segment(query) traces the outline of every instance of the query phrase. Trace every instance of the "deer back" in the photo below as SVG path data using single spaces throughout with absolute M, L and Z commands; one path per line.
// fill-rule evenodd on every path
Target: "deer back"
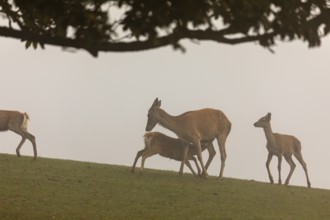
M 186 112 L 178 117 L 181 127 L 180 132 L 182 132 L 181 136 L 183 136 L 183 138 L 188 137 L 192 134 L 197 135 L 202 140 L 212 140 L 219 135 L 223 134 L 227 136 L 231 129 L 231 123 L 222 111 L 214 109 L 208 108 L 199 110 Z
M 274 136 L 276 141 L 277 147 L 281 153 L 285 155 L 286 154 L 290 155 L 294 153 L 295 152 L 300 152 L 301 150 L 301 144 L 299 140 L 299 139 L 294 136 L 285 134 L 274 133 Z
M 170 137 L 159 132 L 149 132 L 144 135 L 146 146 L 155 153 L 157 153 L 162 156 L 168 158 L 180 161 L 182 161 L 183 157 L 183 144 L 179 139 Z

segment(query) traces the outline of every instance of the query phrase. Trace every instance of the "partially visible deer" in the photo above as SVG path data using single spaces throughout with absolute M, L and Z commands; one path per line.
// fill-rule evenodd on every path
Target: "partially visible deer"
M 33 146 L 34 155 L 34 159 L 38 158 L 37 157 L 37 150 L 36 146 L 35 137 L 27 131 L 29 117 L 27 113 L 23 113 L 16 111 L 12 111 L 0 110 L 0 131 L 7 131 L 9 130 L 14 132 L 22 137 L 22 139 L 17 148 L 16 151 L 17 156 L 20 157 L 20 150 L 26 139 L 30 140 Z
M 189 144 L 192 144 L 197 153 L 198 159 L 201 165 L 203 173 L 201 174 L 206 177 L 208 176 L 206 168 L 203 163 L 201 145 L 202 141 L 210 142 L 216 138 L 220 149 L 221 165 L 219 178 L 223 176 L 223 171 L 225 166 L 226 154 L 225 143 L 231 129 L 231 123 L 222 111 L 208 108 L 184 113 L 178 116 L 172 116 L 160 108 L 162 102 L 156 98 L 148 112 L 148 119 L 146 127 L 146 131 L 151 131 L 158 123 L 162 126 L 174 132 L 183 143 L 184 141 L 184 157 L 181 164 L 179 174 L 182 175 L 183 171 L 183 167 L 187 157 L 187 153 L 189 148 Z
M 303 159 L 301 152 L 301 143 L 296 137 L 289 135 L 273 133 L 270 122 L 271 120 L 271 113 L 268 113 L 267 115 L 261 118 L 256 122 L 254 124 L 255 127 L 260 127 L 264 130 L 267 141 L 268 158 L 267 159 L 266 166 L 271 184 L 274 182 L 269 167 L 271 160 L 274 155 L 278 157 L 279 184 L 282 184 L 281 175 L 281 169 L 282 155 L 290 166 L 290 171 L 285 182 L 286 185 L 289 184 L 290 179 L 296 166 L 292 159 L 293 154 L 300 163 L 304 169 L 307 181 L 307 185 L 310 189 L 311 185 L 309 178 L 306 164 Z
M 182 161 L 184 156 L 184 147 L 182 141 L 178 139 L 170 137 L 166 135 L 159 132 L 148 132 L 144 134 L 144 139 L 145 145 L 144 149 L 138 151 L 132 168 L 131 172 L 134 172 L 136 164 L 139 158 L 142 157 L 141 164 L 141 173 L 143 173 L 145 160 L 149 157 L 154 156 L 152 155 L 158 154 L 164 157 L 172 159 L 179 161 Z M 201 171 L 196 159 L 194 156 L 197 152 L 191 145 L 188 150 L 187 159 L 185 163 L 194 175 L 197 176 L 189 161 L 190 160 L 194 161 L 196 165 L 198 171 L 198 175 L 200 175 Z M 207 163 L 207 168 L 213 158 L 215 154 L 214 146 L 213 146 L 212 142 L 208 143 L 209 142 L 202 142 L 201 147 L 202 145 L 202 151 L 206 149 L 209 151 L 209 163 Z

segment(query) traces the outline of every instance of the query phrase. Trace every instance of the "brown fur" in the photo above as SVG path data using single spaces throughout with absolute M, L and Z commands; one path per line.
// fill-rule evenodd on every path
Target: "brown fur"
M 17 156 L 20 157 L 20 149 L 24 143 L 26 139 L 30 140 L 33 146 L 34 155 L 34 159 L 38 158 L 37 157 L 37 150 L 36 146 L 35 137 L 27 131 L 27 120 L 29 120 L 29 117 L 27 113 L 23 113 L 16 111 L 12 111 L 0 110 L 0 131 L 7 131 L 9 130 L 14 132 L 22 137 L 22 139 L 17 148 L 16 151 Z
M 182 140 L 170 137 L 159 132 L 146 132 L 144 136 L 145 147 L 137 153 L 131 172 L 134 172 L 136 164 L 139 158 L 142 157 L 141 164 L 141 173 L 143 172 L 145 160 L 149 157 L 154 156 L 152 155 L 158 154 L 164 157 L 172 159 L 179 161 L 182 161 L 184 156 L 184 150 Z M 192 168 L 188 160 L 191 160 L 195 162 L 199 175 L 201 172 L 196 159 L 194 156 L 198 152 L 191 146 L 188 150 L 187 159 L 186 164 L 193 174 L 196 175 L 195 171 Z M 208 143 L 202 142 L 202 150 L 207 149 L 212 152 L 215 152 L 213 145 Z M 214 154 L 212 157 L 213 158 Z
M 231 129 L 231 123 L 222 111 L 208 108 L 194 111 L 190 111 L 178 116 L 171 116 L 160 108 L 161 102 L 157 97 L 148 112 L 148 120 L 146 128 L 146 131 L 151 131 L 157 123 L 175 133 L 181 141 L 185 142 L 184 149 L 184 160 L 182 161 L 179 174 L 182 174 L 185 159 L 187 155 L 188 145 L 192 143 L 197 153 L 198 159 L 201 165 L 203 171 L 203 175 L 207 178 L 207 172 L 202 159 L 201 148 L 201 141 L 212 141 L 216 138 L 219 146 L 221 161 L 221 165 L 219 177 L 222 177 L 225 165 L 226 155 L 225 143 Z
M 304 161 L 301 152 L 301 144 L 299 140 L 294 136 L 276 133 L 273 133 L 271 127 L 270 123 L 271 117 L 271 113 L 268 113 L 267 115 L 261 118 L 256 122 L 254 124 L 255 127 L 260 127 L 264 129 L 265 134 L 267 141 L 266 149 L 267 147 L 268 153 L 269 151 L 266 166 L 271 184 L 274 182 L 269 167 L 271 160 L 274 155 L 278 157 L 278 161 L 279 183 L 280 185 L 282 183 L 281 176 L 281 167 L 282 157 L 283 155 L 290 166 L 290 171 L 287 178 L 285 182 L 286 185 L 289 184 L 290 179 L 294 170 L 296 166 L 292 159 L 293 154 L 300 163 L 304 169 L 307 181 L 307 186 L 311 188 L 311 184 L 308 175 L 306 163 Z

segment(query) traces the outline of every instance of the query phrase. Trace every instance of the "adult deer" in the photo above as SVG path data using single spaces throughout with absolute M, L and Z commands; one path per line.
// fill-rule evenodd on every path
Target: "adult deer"
M 144 149 L 137 152 L 131 171 L 133 173 L 135 169 L 136 164 L 139 158 L 142 157 L 141 162 L 141 173 L 143 173 L 145 160 L 149 157 L 154 156 L 152 155 L 158 154 L 164 157 L 172 159 L 179 161 L 182 161 L 184 156 L 184 148 L 182 141 L 176 138 L 173 138 L 159 132 L 148 132 L 143 135 L 145 145 Z M 197 176 L 191 165 L 189 161 L 190 160 L 194 161 L 198 171 L 199 176 L 202 173 L 196 159 L 194 156 L 196 153 L 195 149 L 189 146 L 188 152 L 187 159 L 185 163 L 194 175 Z M 206 149 L 209 151 L 209 159 L 206 165 L 206 169 L 215 155 L 215 151 L 212 142 L 201 142 L 202 151 Z
M 158 123 L 162 126 L 174 132 L 184 144 L 184 157 L 181 164 L 179 174 L 182 175 L 183 171 L 183 167 L 187 157 L 189 145 L 192 144 L 196 151 L 198 159 L 201 165 L 203 173 L 201 174 L 207 177 L 208 175 L 202 159 L 201 148 L 201 141 L 211 142 L 216 138 L 218 143 L 220 152 L 221 164 L 219 178 L 223 176 L 224 166 L 225 168 L 226 152 L 225 145 L 228 134 L 229 135 L 231 128 L 231 123 L 222 111 L 208 108 L 187 112 L 177 116 L 172 116 L 160 108 L 162 102 L 156 98 L 148 112 L 148 119 L 146 127 L 146 131 L 151 131 Z
M 17 148 L 16 151 L 17 156 L 20 157 L 20 150 L 26 139 L 30 140 L 33 146 L 34 155 L 34 159 L 38 158 L 37 157 L 37 150 L 36 146 L 35 137 L 27 131 L 27 129 L 29 117 L 27 113 L 23 113 L 16 111 L 12 111 L 0 110 L 0 131 L 7 131 L 9 130 L 14 132 L 22 137 L 22 139 Z
M 301 143 L 296 137 L 289 135 L 273 133 L 270 122 L 271 120 L 271 113 L 268 113 L 267 115 L 261 118 L 256 122 L 254 124 L 255 127 L 263 128 L 267 141 L 268 158 L 267 159 L 266 166 L 271 184 L 274 182 L 269 167 L 271 160 L 274 155 L 278 157 L 278 162 L 279 184 L 282 184 L 281 175 L 281 169 L 282 155 L 290 166 L 290 171 L 285 182 L 286 185 L 289 184 L 290 179 L 296 166 L 292 159 L 293 154 L 300 163 L 304 169 L 307 181 L 307 185 L 310 189 L 311 185 L 309 178 L 306 164 L 303 159 L 301 152 Z

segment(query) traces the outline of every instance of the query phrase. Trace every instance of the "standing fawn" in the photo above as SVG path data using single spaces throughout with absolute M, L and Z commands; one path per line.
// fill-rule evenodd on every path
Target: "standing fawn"
M 183 161 L 183 156 L 184 150 L 182 141 L 178 139 L 167 136 L 159 132 L 147 132 L 144 136 L 145 147 L 141 150 L 137 152 L 137 153 L 131 172 L 134 172 L 136 164 L 139 158 L 142 157 L 141 162 L 141 173 L 143 173 L 145 160 L 149 157 L 154 156 L 152 155 L 158 154 L 164 157 L 172 159 L 179 161 Z M 202 173 L 196 159 L 193 155 L 197 155 L 195 150 L 191 145 L 188 150 L 187 160 L 184 162 L 195 176 L 196 174 L 190 164 L 189 160 L 193 160 L 196 165 L 199 175 Z M 201 143 L 202 150 L 208 149 L 209 153 L 209 162 L 214 158 L 215 152 L 212 142 L 208 143 Z M 207 164 L 207 168 L 210 163 Z
M 222 111 L 208 108 L 187 112 L 177 116 L 172 116 L 160 108 L 162 102 L 156 98 L 148 112 L 148 119 L 146 127 L 146 131 L 151 131 L 158 123 L 162 126 L 174 132 L 183 143 L 184 141 L 184 157 L 181 164 L 179 174 L 182 175 L 184 163 L 186 160 L 189 145 L 192 144 L 196 151 L 203 172 L 202 175 L 206 177 L 208 176 L 202 157 L 201 143 L 202 141 L 211 142 L 216 138 L 219 146 L 221 163 L 219 178 L 223 176 L 224 166 L 225 168 L 226 152 L 225 145 L 228 134 L 229 135 L 231 128 L 231 123 Z
M 271 184 L 274 182 L 269 167 L 271 160 L 274 155 L 278 157 L 279 184 L 282 184 L 281 175 L 281 169 L 282 155 L 290 166 L 290 171 L 287 178 L 285 182 L 286 185 L 289 184 L 290 179 L 294 170 L 296 166 L 292 159 L 292 153 L 300 163 L 304 169 L 307 181 L 307 185 L 310 189 L 311 185 L 309 178 L 306 164 L 303 159 L 301 152 L 301 143 L 296 137 L 289 135 L 274 133 L 272 132 L 271 123 L 270 125 L 271 117 L 271 113 L 268 113 L 267 115 L 261 118 L 256 122 L 254 124 L 255 127 L 260 127 L 264 129 L 265 135 L 267 140 L 267 144 L 266 146 L 269 153 L 266 164 L 266 166 Z
M 22 137 L 22 139 L 17 148 L 16 151 L 17 156 L 20 157 L 20 149 L 24 143 L 26 139 L 30 140 L 33 146 L 34 155 L 34 159 L 38 158 L 37 157 L 37 150 L 36 146 L 35 137 L 27 131 L 27 129 L 29 117 L 27 113 L 23 113 L 16 111 L 10 111 L 0 110 L 0 131 L 7 131 L 9 130 L 14 132 Z

